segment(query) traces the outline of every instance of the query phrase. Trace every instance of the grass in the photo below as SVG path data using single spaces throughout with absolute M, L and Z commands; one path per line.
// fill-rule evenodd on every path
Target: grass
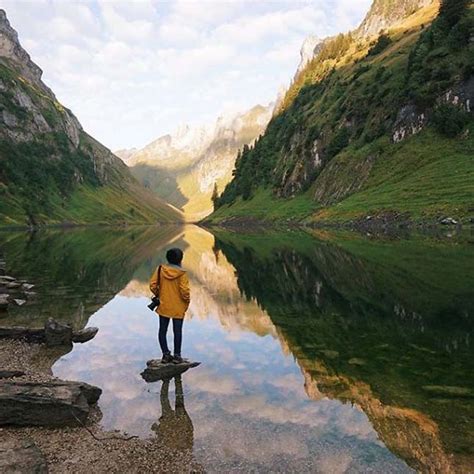
M 442 137 L 431 129 L 427 129 L 399 144 L 393 144 L 386 137 L 362 148 L 351 147 L 339 155 L 316 180 L 310 191 L 291 199 L 278 199 L 267 189 L 260 188 L 251 199 L 245 201 L 240 198 L 233 204 L 223 206 L 210 216 L 209 222 L 217 223 L 234 218 L 251 218 L 267 221 L 289 220 L 306 221 L 343 222 L 365 216 L 392 212 L 403 213 L 416 222 L 430 221 L 448 215 L 461 220 L 470 219 L 474 212 L 474 138 L 471 134 L 463 139 L 450 139 Z M 325 187 L 325 199 L 331 199 L 331 191 L 335 197 L 338 191 L 350 186 L 359 179 L 363 182 L 361 189 L 346 197 L 336 204 L 320 203 L 313 199 L 319 188 Z M 368 174 L 364 166 L 369 156 L 374 157 Z
M 441 114 L 442 127 L 430 125 L 417 135 L 395 144 L 391 141 L 399 110 L 405 105 L 416 106 L 429 117 L 436 116 L 438 98 L 468 76 L 472 61 L 472 45 L 452 46 L 441 19 L 430 26 L 438 11 L 435 4 L 409 17 L 402 25 L 388 32 L 391 41 L 377 54 L 367 55 L 371 44 L 352 41 L 346 48 L 341 48 L 341 56 L 328 60 L 314 59 L 294 81 L 277 116 L 272 119 L 265 133 L 237 164 L 234 178 L 220 197 L 218 204 L 223 205 L 207 220 L 214 222 L 244 217 L 268 221 L 292 219 L 303 221 L 345 222 L 370 215 L 397 214 L 417 222 L 434 222 L 447 215 L 468 222 L 474 215 L 474 162 L 473 120 L 454 134 L 457 138 L 447 138 L 443 132 L 452 124 L 449 115 Z M 316 167 L 314 154 L 315 138 L 321 165 Z M 276 198 L 276 194 L 287 197 L 287 204 Z M 472 8 L 466 20 L 474 21 Z
M 387 141 L 380 141 L 378 145 L 383 147 L 382 155 L 378 157 L 363 188 L 337 204 L 317 212 L 312 216 L 312 220 L 343 221 L 364 216 L 368 214 L 378 214 L 392 211 L 406 213 L 415 221 L 423 221 L 448 215 L 461 219 L 470 217 L 474 204 L 474 140 L 472 136 L 462 140 L 443 138 L 431 130 L 427 130 L 419 135 L 413 137 L 398 145 L 391 144 Z M 352 158 L 349 150 L 341 159 L 347 158 L 355 160 L 362 158 L 355 153 Z M 337 180 L 339 176 L 330 174 L 324 179 Z M 313 187 L 318 186 L 318 180 Z
M 256 219 L 265 221 L 296 220 L 302 220 L 313 212 L 319 206 L 311 198 L 308 194 L 300 195 L 292 199 L 280 199 L 274 196 L 270 190 L 260 188 L 252 198 L 246 201 L 240 198 L 234 204 L 222 206 L 207 219 L 205 220 L 212 223 L 218 223 L 231 218 L 243 218 Z
M 136 224 L 151 224 L 159 222 L 175 222 L 179 214 L 165 204 L 161 204 L 145 192 L 137 185 L 134 193 L 110 185 L 101 187 L 83 186 L 77 187 L 68 198 L 64 199 L 57 195 L 50 195 L 49 212 L 38 212 L 35 217 L 37 223 L 50 224 L 115 224 L 119 223 Z M 29 224 L 29 219 L 20 200 L 14 197 L 10 197 L 1 201 L 0 206 L 0 226 L 6 226 L 25 225 Z

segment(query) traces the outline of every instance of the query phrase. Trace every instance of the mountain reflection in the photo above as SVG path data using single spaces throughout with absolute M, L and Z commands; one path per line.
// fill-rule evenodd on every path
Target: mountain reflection
M 468 244 L 452 245 L 414 239 L 407 241 L 372 241 L 355 236 L 336 236 L 329 242 L 300 233 L 269 233 L 243 236 L 220 231 L 215 245 L 237 270 L 239 288 L 248 300 L 256 300 L 275 324 L 279 336 L 297 359 L 305 378 L 305 388 L 310 397 L 317 400 L 327 397 L 356 404 L 362 408 L 387 446 L 416 469 L 439 472 L 466 471 L 474 459 L 473 353 L 470 342 L 473 334 L 473 309 L 474 253 Z
M 89 323 L 101 327 L 97 337 L 56 362 L 52 370 L 59 377 L 82 380 L 101 386 L 104 391 L 100 404 L 105 429 L 118 429 L 156 439 L 173 428 L 177 438 L 175 445 L 193 451 L 199 462 L 217 472 L 243 465 L 246 470 L 293 470 L 407 472 L 409 466 L 423 472 L 468 472 L 474 460 L 473 355 L 472 347 L 474 302 L 474 248 L 465 242 L 448 243 L 417 236 L 402 240 L 372 240 L 355 235 L 295 232 L 236 233 L 220 230 L 213 234 L 195 226 L 118 229 L 92 229 L 0 234 L 0 246 L 6 255 L 10 273 L 37 283 L 38 300 L 13 311 L 4 323 L 39 325 L 50 315 L 82 327 Z M 170 385 L 163 385 L 158 393 L 139 376 L 147 359 L 158 356 L 156 316 L 145 307 L 149 297 L 148 278 L 170 245 L 183 247 L 193 300 L 185 324 L 185 354 L 204 364 L 183 375 L 185 391 L 179 381 L 175 388 L 175 409 L 167 402 Z

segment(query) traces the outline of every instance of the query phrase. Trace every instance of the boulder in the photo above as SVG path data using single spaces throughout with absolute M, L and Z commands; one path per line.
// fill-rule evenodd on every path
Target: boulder
M 5 286 L 9 289 L 15 289 L 20 288 L 21 284 L 21 283 L 14 281 L 10 282 L 7 282 Z
M 23 306 L 26 302 L 26 300 L 20 299 L 13 299 L 12 301 L 18 306 Z
M 72 341 L 72 336 L 73 334 L 71 325 L 58 322 L 51 318 L 49 318 L 45 325 L 44 332 L 46 345 L 51 347 L 55 346 L 66 345 L 70 345 Z
M 32 289 L 36 285 L 25 283 L 23 283 L 22 286 L 23 289 L 28 291 Z
M 80 382 L 55 380 L 41 383 L 31 382 L 0 381 L 0 425 L 33 426 L 76 426 L 86 422 L 91 405 L 96 403 L 102 393 L 102 389 Z
M 6 378 L 10 378 L 19 377 L 25 375 L 25 372 L 17 370 L 0 370 L 0 379 Z
M 8 307 L 9 303 L 9 299 L 7 294 L 0 294 L 0 310 L 6 310 Z
M 443 225 L 458 225 L 458 220 L 457 222 L 454 218 L 448 217 L 444 218 L 439 222 Z
M 15 280 L 16 279 L 12 277 L 7 275 L 1 275 L 0 278 L 0 284 L 6 284 L 4 283 L 14 282 Z
M 96 327 L 89 327 L 79 331 L 75 331 L 72 336 L 72 341 L 75 343 L 84 343 L 94 338 L 96 335 L 99 329 Z
M 185 372 L 189 369 L 199 366 L 202 363 L 198 362 L 194 362 L 184 359 L 183 363 L 178 364 L 170 363 L 163 363 L 158 359 L 154 360 L 149 360 L 147 363 L 147 367 L 141 374 L 142 378 L 147 382 L 155 382 L 159 380 L 168 379 L 172 378 Z
M 19 440 L 10 439 L 4 440 L 0 443 L 0 472 L 5 473 L 25 473 L 42 474 L 48 472 L 47 464 L 45 458 L 40 450 L 31 439 Z

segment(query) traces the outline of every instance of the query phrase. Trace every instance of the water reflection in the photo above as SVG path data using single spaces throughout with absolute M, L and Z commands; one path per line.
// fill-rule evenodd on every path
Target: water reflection
M 175 387 L 175 406 L 173 411 L 169 399 L 169 390 L 170 380 L 163 380 L 160 393 L 161 410 L 162 414 L 158 422 L 153 424 L 151 428 L 163 443 L 164 445 L 173 450 L 182 451 L 192 451 L 194 439 L 194 430 L 192 421 L 186 410 L 184 403 L 184 396 L 181 376 L 174 377 Z
M 43 289 L 55 296 L 58 286 L 75 295 L 74 306 L 94 295 L 101 308 L 88 304 L 81 323 L 101 327 L 97 338 L 61 358 L 54 366 L 55 375 L 95 383 L 104 389 L 100 404 L 103 415 L 102 423 L 106 429 L 119 429 L 151 439 L 158 435 L 177 447 L 191 444 L 196 460 L 211 471 L 252 470 L 335 472 L 409 472 L 411 467 L 420 471 L 468 472 L 473 463 L 473 362 L 471 342 L 473 331 L 473 249 L 465 243 L 449 244 L 427 239 L 380 241 L 345 235 L 312 235 L 300 232 L 237 234 L 222 231 L 212 234 L 196 227 L 133 231 L 133 239 L 124 231 L 109 234 L 98 246 L 96 235 L 87 233 L 47 236 L 56 249 L 50 256 L 53 276 L 45 269 L 38 277 L 47 276 Z M 159 356 L 156 317 L 146 309 L 149 295 L 147 280 L 170 242 L 185 249 L 185 264 L 190 276 L 192 303 L 184 328 L 184 355 L 204 363 L 183 375 L 184 384 L 147 384 L 139 376 L 146 360 Z M 6 253 L 29 280 L 29 262 L 39 258 L 34 249 L 45 248 L 40 235 L 25 254 L 24 235 L 2 240 Z M 66 266 L 72 257 L 72 268 L 96 276 L 90 280 L 66 277 Z M 60 312 L 58 303 L 39 301 L 36 313 L 40 319 L 51 304 Z M 72 248 L 81 247 L 88 262 L 76 258 Z M 168 400 L 175 385 L 175 411 Z M 14 314 L 15 320 L 28 318 L 27 312 Z M 91 273 L 102 262 L 102 271 Z

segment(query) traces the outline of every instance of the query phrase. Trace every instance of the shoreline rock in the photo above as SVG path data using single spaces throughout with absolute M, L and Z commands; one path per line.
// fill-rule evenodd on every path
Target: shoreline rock
M 95 337 L 99 330 L 97 327 L 90 327 L 77 331 L 73 331 L 72 327 L 68 324 L 64 324 L 56 321 L 50 318 L 45 324 L 44 328 L 8 327 L 0 327 L 0 339 L 4 339 L 23 340 L 28 342 L 45 343 L 48 347 L 63 346 L 70 346 L 73 342 L 78 343 L 83 343 L 88 341 Z
M 97 402 L 102 392 L 100 388 L 81 382 L 75 382 L 59 380 L 45 382 L 13 381 L 0 381 L 0 425 L 27 426 L 77 426 L 86 422 L 91 406 Z

